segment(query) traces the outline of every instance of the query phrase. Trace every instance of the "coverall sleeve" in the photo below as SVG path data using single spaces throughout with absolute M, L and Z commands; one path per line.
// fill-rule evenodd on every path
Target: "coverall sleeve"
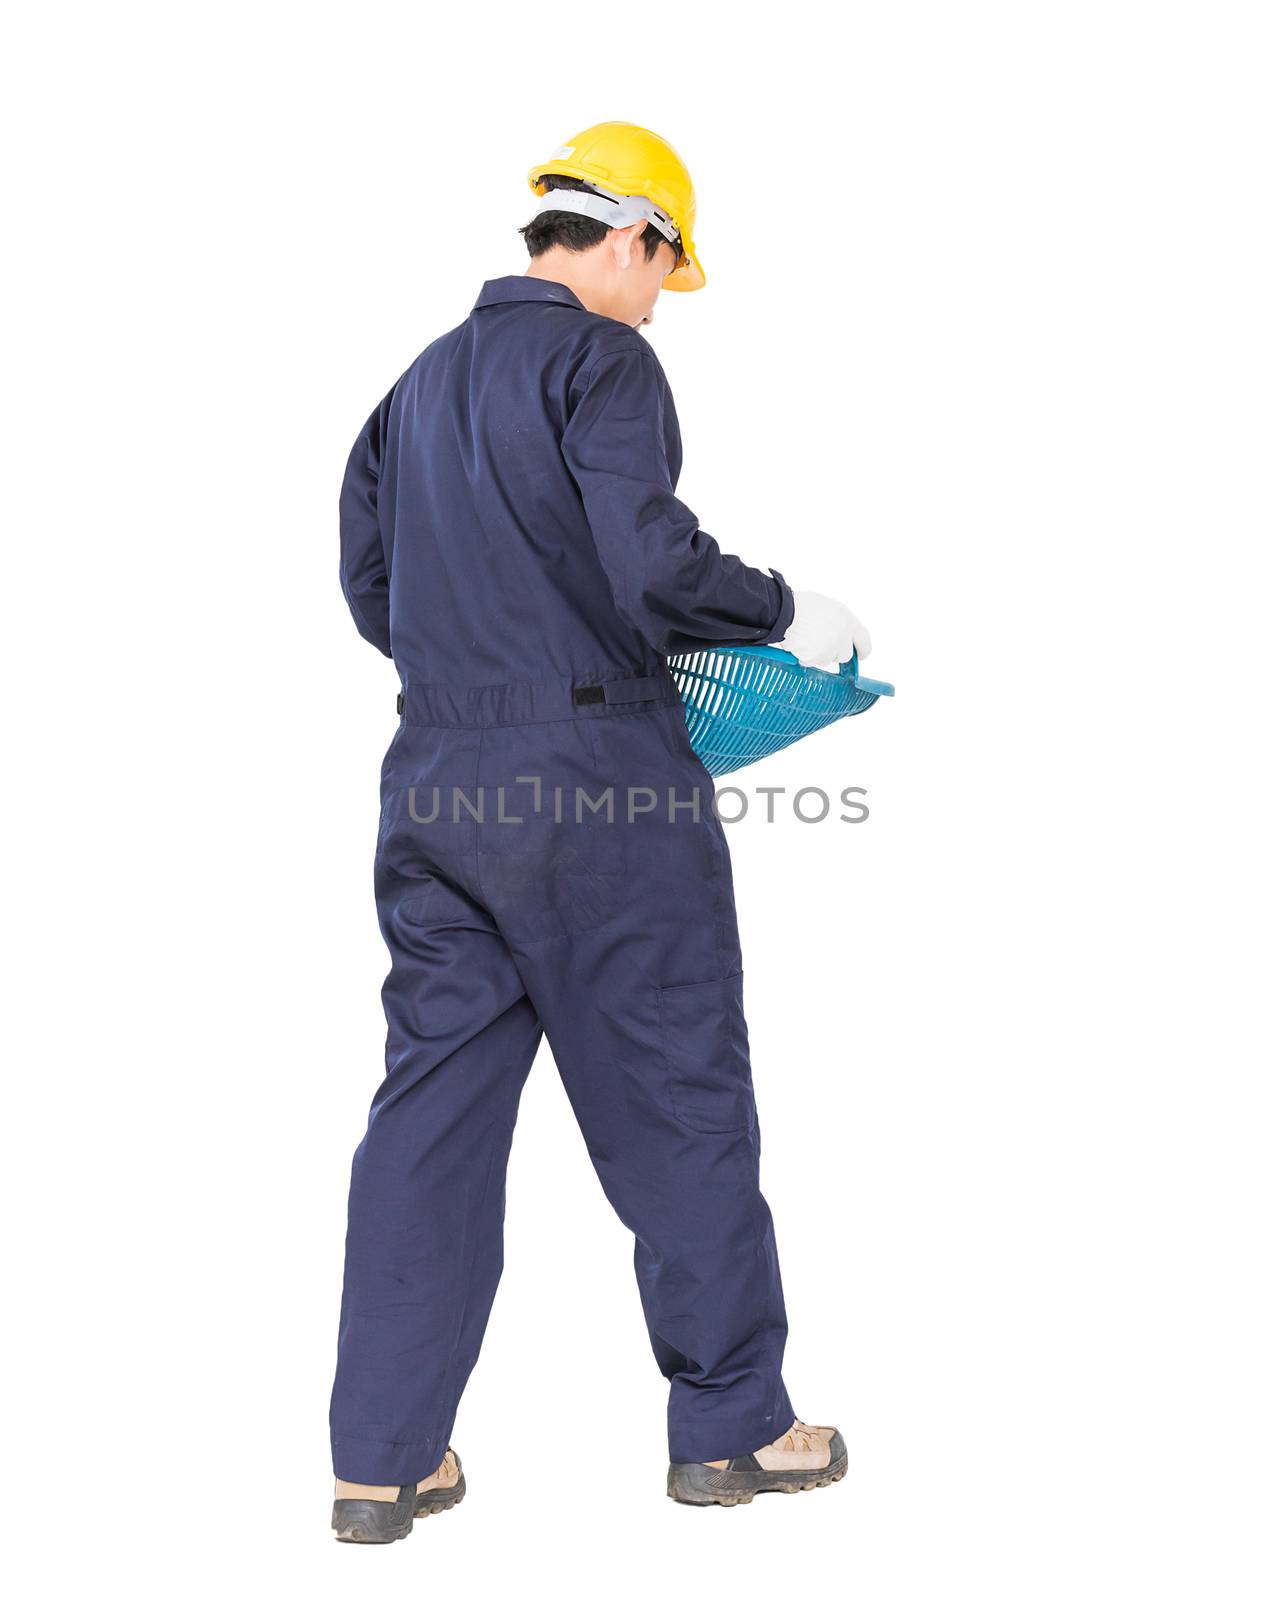
M 785 581 L 724 554 L 674 492 L 679 453 L 677 425 L 668 386 L 653 353 L 644 348 L 632 346 L 593 360 L 564 432 L 561 449 L 580 492 L 599 557 L 610 581 L 619 612 L 662 654 L 669 655 L 720 643 L 757 644 L 781 638 L 793 617 L 793 600 Z
M 389 584 L 378 514 L 378 492 L 383 438 L 391 395 L 368 420 L 351 451 L 345 473 L 340 498 L 341 585 L 358 630 L 363 637 L 391 658 L 389 623 Z

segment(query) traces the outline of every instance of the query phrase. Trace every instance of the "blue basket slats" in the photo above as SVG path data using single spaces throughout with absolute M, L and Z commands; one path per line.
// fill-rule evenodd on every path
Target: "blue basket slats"
M 689 736 L 700 759 L 713 776 L 722 776 L 769 755 L 844 717 L 856 715 L 872 706 L 880 696 L 895 693 L 892 684 L 859 677 L 857 657 L 841 665 L 837 673 L 802 666 L 791 654 L 773 647 L 723 647 L 669 658 L 669 666 L 683 700 Z

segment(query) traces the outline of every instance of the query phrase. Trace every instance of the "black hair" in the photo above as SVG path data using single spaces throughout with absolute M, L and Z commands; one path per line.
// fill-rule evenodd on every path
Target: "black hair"
M 558 245 L 577 254 L 601 244 L 611 225 L 590 217 L 571 212 L 549 210 L 540 213 L 519 230 L 524 238 L 531 258 L 539 256 Z M 649 221 L 642 236 L 646 260 L 652 260 L 660 244 L 670 244 L 678 263 L 682 256 L 682 244 L 678 241 L 670 241 Z M 544 175 L 541 181 L 546 190 L 572 190 L 590 193 L 597 193 L 593 186 L 569 176 L 559 175 Z

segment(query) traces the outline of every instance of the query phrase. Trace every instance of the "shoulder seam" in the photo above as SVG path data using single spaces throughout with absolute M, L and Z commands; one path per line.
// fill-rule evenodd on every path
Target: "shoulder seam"
M 583 369 L 581 375 L 585 387 L 589 387 L 596 368 L 605 361 L 624 358 L 632 354 L 652 360 L 656 363 L 655 355 L 641 339 L 637 344 L 628 343 L 598 352 L 592 356 Z

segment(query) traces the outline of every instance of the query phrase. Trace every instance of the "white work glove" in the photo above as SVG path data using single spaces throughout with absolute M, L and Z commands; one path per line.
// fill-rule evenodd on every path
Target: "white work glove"
M 810 591 L 793 591 L 794 615 L 783 640 L 768 641 L 793 654 L 802 665 L 819 667 L 836 672 L 840 662 L 849 661 L 854 650 L 862 660 L 871 652 L 871 642 L 867 629 L 845 605 L 826 596 Z

